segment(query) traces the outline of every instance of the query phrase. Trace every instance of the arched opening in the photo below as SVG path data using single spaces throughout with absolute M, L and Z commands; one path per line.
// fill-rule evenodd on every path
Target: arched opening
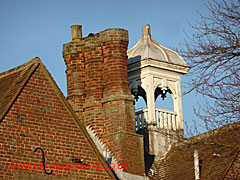
M 139 132 L 141 131 L 139 130 L 146 128 L 147 125 L 146 120 L 146 116 L 145 111 L 147 108 L 146 92 L 145 91 L 142 87 L 138 86 L 138 88 L 131 91 L 132 95 L 135 99 L 135 111 L 136 127 L 136 131 Z
M 146 108 L 147 106 L 146 93 L 144 89 L 140 86 L 139 85 L 137 89 L 133 89 L 131 92 L 133 97 L 134 97 L 135 101 L 135 111 L 142 110 Z
M 171 90 L 169 89 L 166 90 L 164 94 L 162 90 L 160 87 L 157 87 L 154 94 L 155 96 L 155 108 L 165 109 L 167 110 L 174 111 L 174 104 L 173 99 L 171 94 L 172 94 Z
M 146 102 L 145 101 L 143 97 L 141 96 L 140 95 L 137 101 L 135 98 L 135 111 L 139 111 L 147 108 Z

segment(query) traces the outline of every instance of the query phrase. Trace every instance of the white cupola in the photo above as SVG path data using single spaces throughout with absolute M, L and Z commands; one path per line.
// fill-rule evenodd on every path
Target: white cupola
M 128 59 L 128 78 L 130 85 L 130 90 L 137 100 L 138 96 L 142 96 L 146 103 L 147 108 L 139 112 L 136 112 L 137 126 L 137 131 L 146 127 L 150 130 L 164 129 L 174 131 L 180 130 L 183 131 L 182 101 L 181 98 L 181 87 L 180 83 L 182 75 L 187 73 L 190 68 L 186 64 L 182 57 L 178 55 L 175 51 L 169 49 L 159 44 L 152 38 L 150 29 L 150 25 L 144 25 L 143 30 L 142 36 L 136 45 L 127 51 Z M 174 112 L 166 109 L 155 108 L 155 102 L 159 94 L 164 99 L 168 91 L 171 95 L 173 100 L 174 108 Z

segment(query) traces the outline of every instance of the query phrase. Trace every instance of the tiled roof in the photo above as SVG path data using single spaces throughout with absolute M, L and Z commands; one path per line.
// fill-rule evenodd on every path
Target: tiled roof
M 7 71 L 0 73 L 0 123 L 8 111 L 14 101 L 21 91 L 24 85 L 32 74 L 39 64 L 40 59 L 39 58 L 35 58 L 30 61 L 17 67 Z
M 155 175 L 154 179 L 181 180 L 186 180 L 195 179 L 194 160 L 194 150 L 197 150 L 199 154 L 199 159 L 201 162 L 201 179 L 207 180 L 218 179 L 223 179 L 226 175 L 234 160 L 238 156 L 240 149 L 240 140 L 239 136 L 240 132 L 240 122 L 220 128 L 188 139 L 180 143 L 174 144 L 164 159 L 154 162 L 152 167 L 155 171 Z

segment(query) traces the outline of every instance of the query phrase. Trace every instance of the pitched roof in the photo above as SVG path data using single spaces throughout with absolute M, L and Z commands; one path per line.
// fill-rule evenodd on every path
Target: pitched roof
M 63 104 L 68 111 L 72 118 L 75 122 L 91 148 L 101 164 L 104 164 L 105 162 L 103 158 L 97 148 L 95 144 L 88 133 L 85 127 L 79 119 L 67 101 L 59 88 L 49 72 L 48 71 L 40 59 L 40 58 L 36 57 L 28 62 L 10 70 L 0 73 L 0 124 L 8 112 L 11 108 L 17 98 L 20 94 L 22 90 L 27 83 L 31 76 L 35 71 L 38 67 L 40 67 L 52 86 L 56 93 L 62 101 Z M 106 168 L 108 169 L 105 169 L 108 174 L 112 179 L 117 179 L 112 171 L 113 170 Z
M 35 58 L 30 61 L 17 67 L 7 71 L 0 73 L 0 123 L 4 117 L 7 113 L 16 98 L 19 94 L 21 90 L 26 83 L 29 78 L 32 74 L 39 64 L 39 58 Z
M 184 142 L 174 144 L 171 149 L 167 154 L 165 158 L 153 164 L 152 168 L 155 169 L 157 178 L 160 179 L 167 179 L 169 180 L 178 178 L 178 180 L 193 179 L 195 178 L 194 161 L 194 150 L 197 150 L 199 155 L 199 159 L 201 162 L 201 179 L 207 180 L 216 179 L 223 179 L 226 175 L 236 157 L 239 155 L 240 147 L 240 140 L 239 136 L 240 132 L 240 122 L 238 122 L 233 124 L 222 127 L 194 137 L 188 139 L 183 141 Z

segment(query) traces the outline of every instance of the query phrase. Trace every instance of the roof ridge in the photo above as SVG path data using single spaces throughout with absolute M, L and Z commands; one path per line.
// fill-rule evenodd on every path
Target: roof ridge
M 199 142 L 207 139 L 214 135 L 215 135 L 229 129 L 238 128 L 240 128 L 240 121 L 238 121 L 236 122 L 222 126 L 217 128 L 203 133 L 186 139 L 183 139 L 182 141 L 174 143 L 172 146 L 177 147 L 188 144 L 200 143 Z
M 41 60 L 39 57 L 36 57 L 34 58 L 29 61 L 27 61 L 27 62 L 16 67 L 10 69 L 6 71 L 0 73 L 0 78 L 4 77 L 16 72 L 25 69 L 23 68 L 27 68 L 32 65 L 35 64 L 37 65 L 38 64 L 42 61 Z
M 200 140 L 205 137 L 206 138 L 207 138 L 217 133 L 222 132 L 222 130 L 228 130 L 226 129 L 230 128 L 228 129 L 233 128 L 236 126 L 239 126 L 240 128 L 240 121 L 238 121 L 236 122 L 222 126 L 217 128 L 203 133 L 189 138 L 187 139 L 188 141 L 191 140 Z

